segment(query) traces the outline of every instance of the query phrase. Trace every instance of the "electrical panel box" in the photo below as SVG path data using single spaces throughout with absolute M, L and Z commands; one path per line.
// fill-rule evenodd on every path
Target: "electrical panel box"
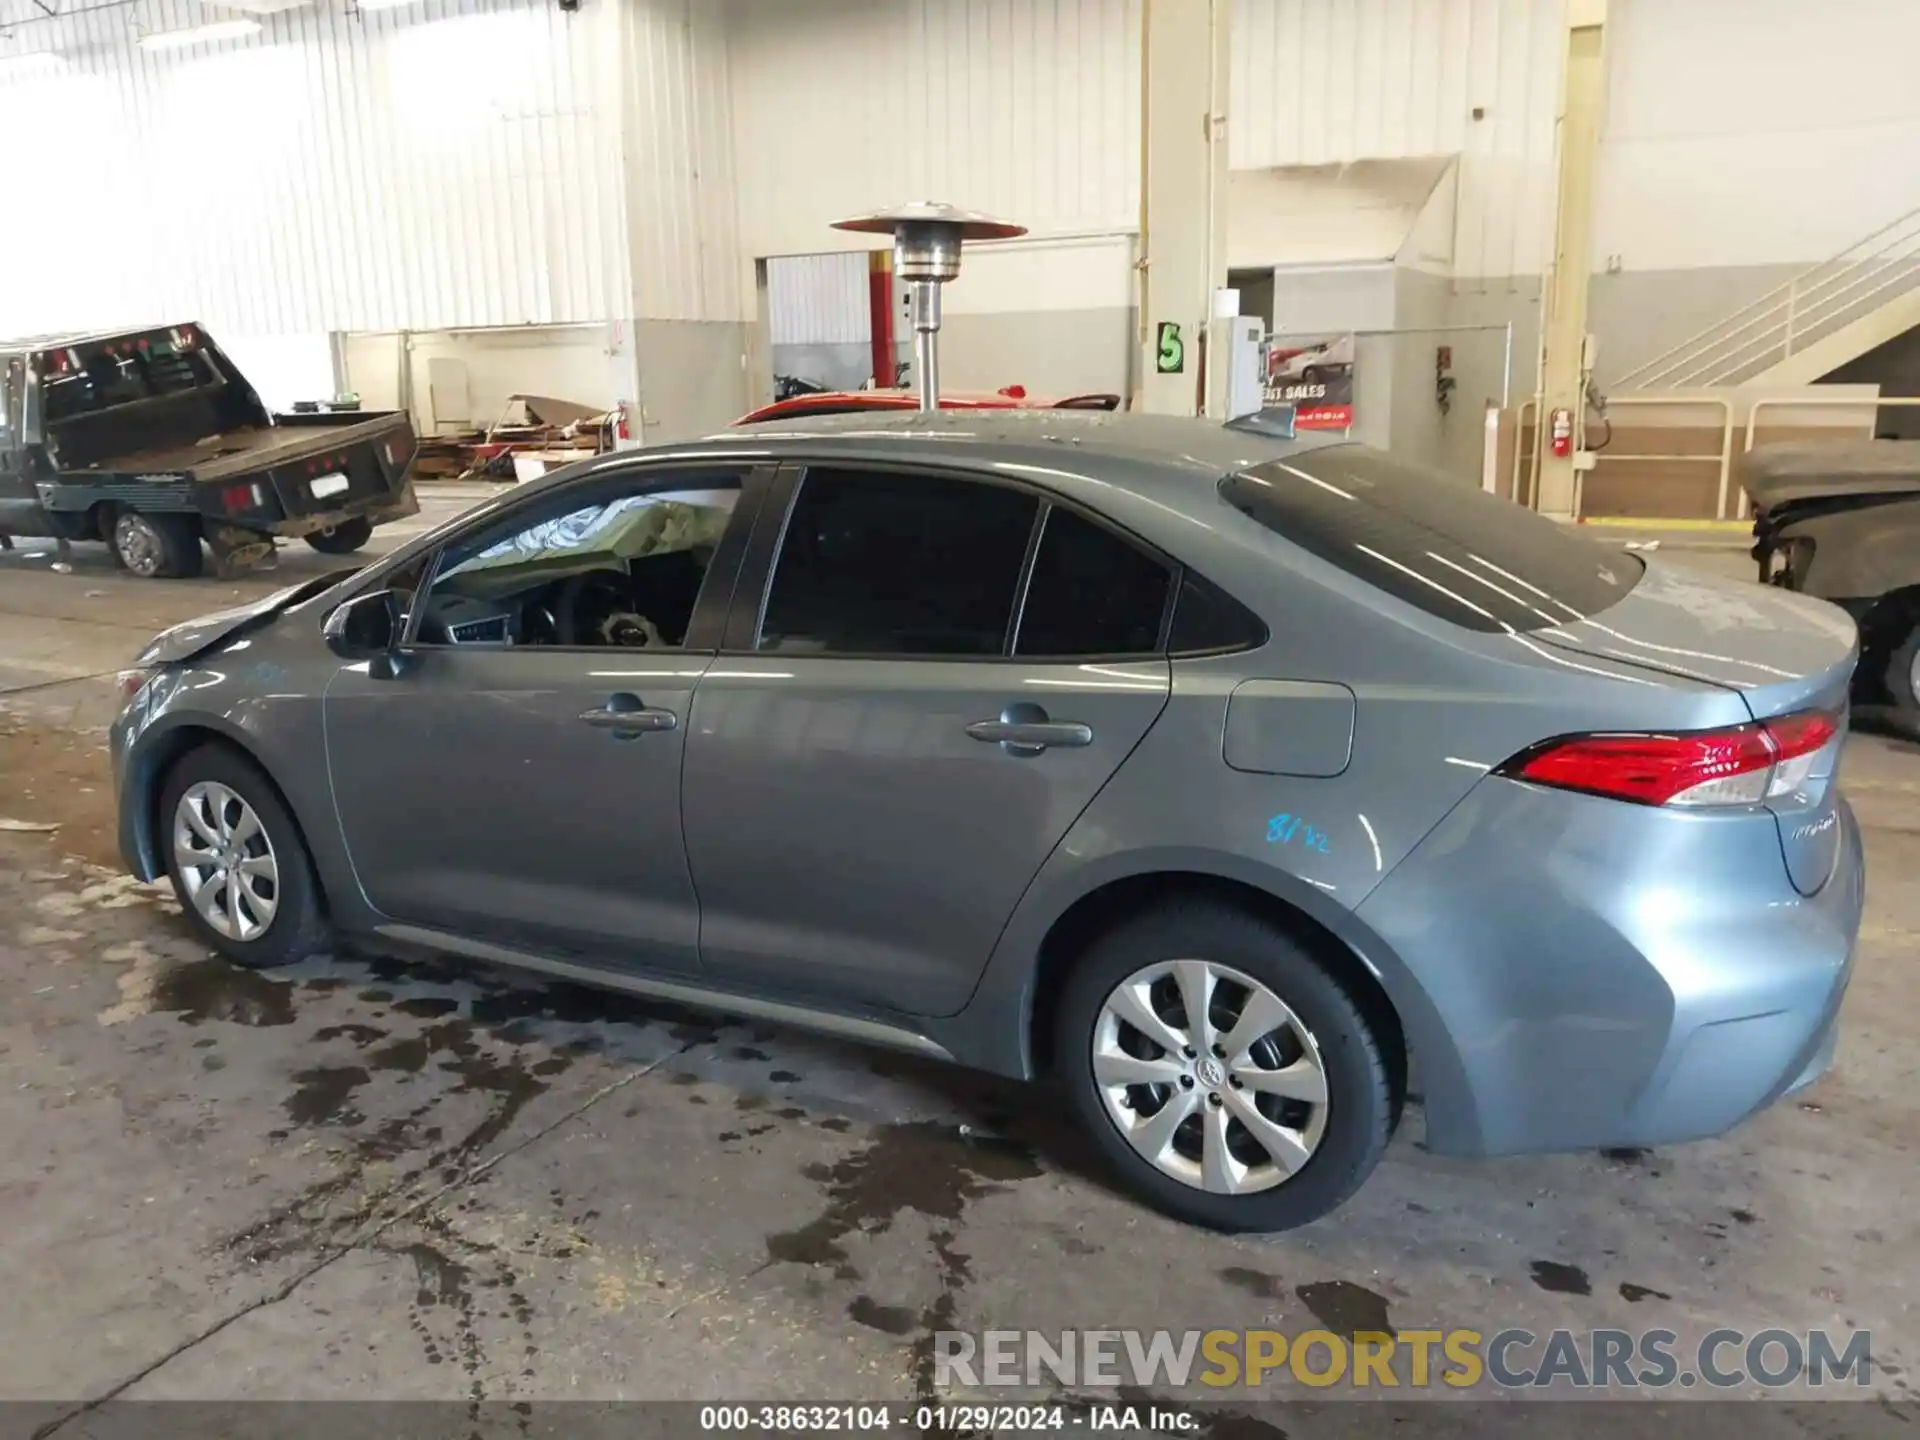
M 1227 323 L 1228 347 L 1227 419 L 1231 420 L 1257 413 L 1263 408 L 1265 381 L 1264 339 L 1265 322 L 1260 316 L 1234 316 Z

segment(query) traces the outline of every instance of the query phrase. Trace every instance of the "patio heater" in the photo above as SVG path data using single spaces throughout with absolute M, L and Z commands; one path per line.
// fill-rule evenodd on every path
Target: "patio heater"
M 860 233 L 893 235 L 893 274 L 908 285 L 915 342 L 915 375 L 920 411 L 937 410 L 939 389 L 937 334 L 941 325 L 940 287 L 958 276 L 963 242 L 1012 238 L 1026 233 L 1027 228 L 937 202 L 921 201 L 833 223 L 833 228 Z

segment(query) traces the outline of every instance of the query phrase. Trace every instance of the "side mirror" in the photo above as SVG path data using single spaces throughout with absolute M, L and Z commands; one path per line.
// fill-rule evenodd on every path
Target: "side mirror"
M 383 680 L 397 677 L 405 667 L 399 645 L 404 632 L 404 615 L 400 596 L 390 589 L 360 595 L 332 611 L 324 624 L 323 635 L 329 648 L 337 655 L 350 660 L 369 660 L 369 677 Z

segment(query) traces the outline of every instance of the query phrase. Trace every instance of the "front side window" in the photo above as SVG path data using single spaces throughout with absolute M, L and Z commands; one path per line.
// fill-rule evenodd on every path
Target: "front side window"
M 667 649 L 683 646 L 707 570 L 739 496 L 736 482 L 729 481 L 704 488 L 639 491 L 632 486 L 603 490 L 590 500 L 576 493 L 572 504 L 557 498 L 517 522 L 506 522 L 448 550 L 428 592 L 415 639 L 422 644 Z
M 1040 505 L 1033 496 L 1003 486 L 936 476 L 815 468 L 807 472 L 790 512 L 770 585 L 758 639 L 760 651 L 873 656 L 998 656 L 1005 653 L 1021 574 Z
M 1021 657 L 1066 658 L 1154 654 L 1160 649 L 1162 630 L 1167 613 L 1172 574 L 1166 565 L 1128 540 L 1076 512 L 1056 505 L 1048 510 L 1018 629 L 1015 653 Z

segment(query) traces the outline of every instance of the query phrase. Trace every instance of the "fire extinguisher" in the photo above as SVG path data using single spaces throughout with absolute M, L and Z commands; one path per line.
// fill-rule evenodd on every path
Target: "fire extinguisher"
M 617 403 L 614 413 L 614 439 L 617 446 L 631 440 L 628 403 L 623 400 Z
M 1573 435 L 1572 414 L 1570 409 L 1562 407 L 1552 411 L 1550 422 L 1550 444 L 1552 457 L 1565 459 L 1571 454 Z

